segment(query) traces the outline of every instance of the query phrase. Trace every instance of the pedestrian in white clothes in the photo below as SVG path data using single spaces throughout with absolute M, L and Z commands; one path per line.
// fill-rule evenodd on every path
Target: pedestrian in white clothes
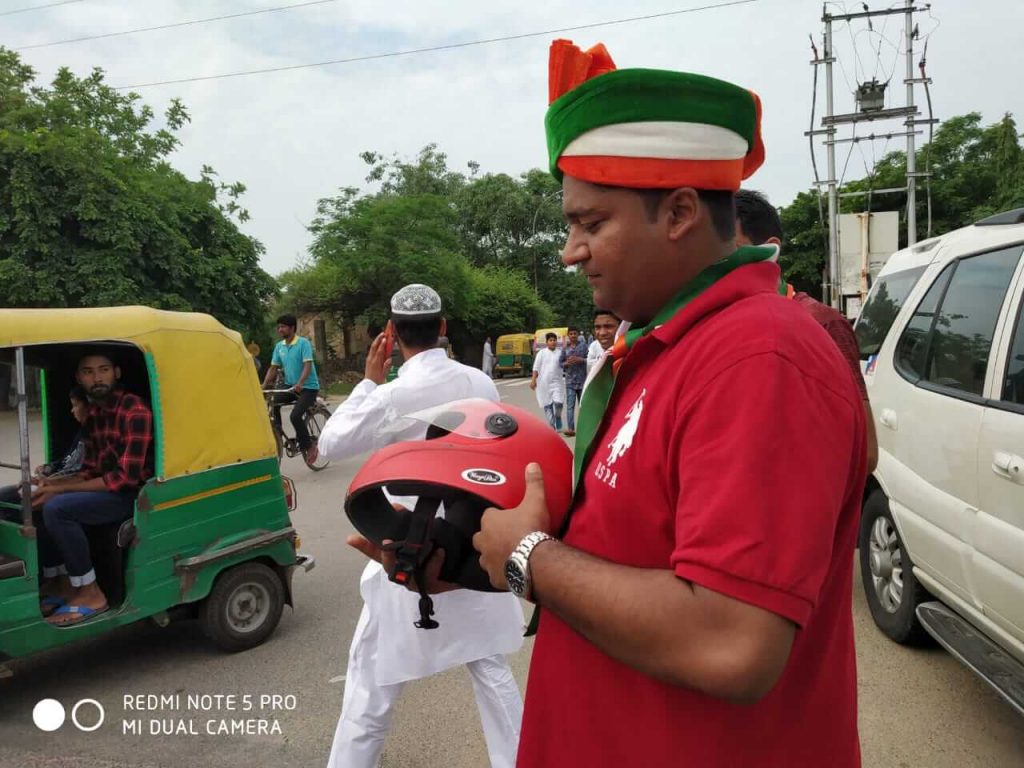
M 495 360 L 491 343 L 491 338 L 487 337 L 484 343 L 483 350 L 483 354 L 481 367 L 482 371 L 490 377 L 492 376 Z
M 520 603 L 511 593 L 488 593 L 459 589 L 432 597 L 441 626 L 431 630 L 417 629 L 413 623 L 418 616 L 419 596 L 390 581 L 382 566 L 372 559 L 362 574 L 360 588 L 364 603 L 350 648 L 341 712 L 327 768 L 371 768 L 377 765 L 392 719 L 393 710 L 404 684 L 465 663 L 470 673 L 492 768 L 514 768 L 523 708 L 521 695 L 505 655 L 521 648 L 524 621 Z M 331 459 L 346 458 L 406 440 L 423 439 L 427 425 L 404 416 L 455 400 L 476 397 L 498 402 L 499 396 L 492 380 L 481 371 L 451 360 L 435 345 L 446 329 L 439 295 L 428 286 L 408 285 L 391 298 L 391 324 L 405 361 L 394 381 L 384 384 L 390 361 L 385 349 L 385 333 L 375 339 L 368 354 L 365 377 L 330 417 L 319 438 L 320 453 Z M 367 554 L 368 541 L 352 535 L 348 543 Z M 403 506 L 414 507 L 415 501 L 401 500 Z
M 565 401 L 565 385 L 563 373 L 559 360 L 559 352 L 556 348 L 558 336 L 554 333 L 547 333 L 545 339 L 545 347 L 539 349 L 534 359 L 530 388 L 535 390 L 538 405 L 542 408 L 549 423 L 555 430 L 562 431 L 562 408 Z

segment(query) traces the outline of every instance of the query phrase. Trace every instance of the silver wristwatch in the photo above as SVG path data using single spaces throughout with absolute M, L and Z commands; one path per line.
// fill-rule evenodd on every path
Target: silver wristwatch
M 532 586 L 529 565 L 529 558 L 534 548 L 541 542 L 547 540 L 555 540 L 553 537 L 541 531 L 536 531 L 526 535 L 520 542 L 507 559 L 505 565 L 505 574 L 510 591 L 517 596 L 528 600 L 532 599 Z

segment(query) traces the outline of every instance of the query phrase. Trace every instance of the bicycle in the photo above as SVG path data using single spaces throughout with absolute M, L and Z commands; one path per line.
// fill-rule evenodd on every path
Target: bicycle
M 285 430 L 283 417 L 279 426 L 274 417 L 274 407 L 283 408 L 293 403 L 274 403 L 274 396 L 283 394 L 296 395 L 292 389 L 266 389 L 264 393 L 268 414 L 275 440 L 279 463 L 285 453 L 290 458 L 302 454 L 305 465 L 312 471 L 322 471 L 331 462 L 318 452 L 316 459 L 310 462 L 300 448 L 296 437 L 288 434 Z M 305 414 L 304 422 L 312 442 L 316 443 L 327 420 L 331 415 L 324 398 L 318 396 L 315 403 Z

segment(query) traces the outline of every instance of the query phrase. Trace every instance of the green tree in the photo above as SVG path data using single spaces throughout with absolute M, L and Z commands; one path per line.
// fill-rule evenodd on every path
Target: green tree
M 265 308 L 276 292 L 274 281 L 259 266 L 262 244 L 240 231 L 233 218 L 243 221 L 248 217 L 238 200 L 245 186 L 218 182 L 212 169 L 205 167 L 199 180 L 190 180 L 170 166 L 167 157 L 178 145 L 177 131 L 190 119 L 183 105 L 174 99 L 165 111 L 163 128 L 153 129 L 154 112 L 134 94 L 121 94 L 105 84 L 102 70 L 81 78 L 62 68 L 49 87 L 33 86 L 34 74 L 13 52 L 0 48 L 0 293 L 9 307 L 82 307 L 139 303 L 160 308 L 209 312 L 231 327 L 245 331 L 261 326 Z

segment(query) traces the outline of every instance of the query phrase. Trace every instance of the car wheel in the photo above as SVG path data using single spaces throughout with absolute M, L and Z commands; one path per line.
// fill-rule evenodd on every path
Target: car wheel
M 253 563 L 239 565 L 219 575 L 200 612 L 204 632 L 218 647 L 227 652 L 237 652 L 257 646 L 266 640 L 275 629 L 281 616 L 285 599 L 285 589 L 277 572 L 262 563 Z
M 915 577 L 912 563 L 893 520 L 888 498 L 881 489 L 875 489 L 868 498 L 863 508 L 858 540 L 860 569 L 865 596 L 874 622 L 886 636 L 898 643 L 908 645 L 922 645 L 930 642 L 930 636 L 917 619 L 916 609 L 919 604 L 932 598 Z

